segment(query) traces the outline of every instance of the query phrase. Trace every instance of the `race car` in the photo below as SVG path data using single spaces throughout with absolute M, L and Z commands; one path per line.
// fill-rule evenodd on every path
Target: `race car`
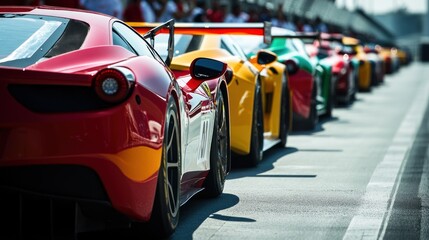
M 335 96 L 335 102 L 342 104 L 349 104 L 354 100 L 357 90 L 357 86 L 359 79 L 359 62 L 357 59 L 353 59 L 345 50 L 341 42 L 342 36 L 343 35 L 322 33 L 320 39 L 311 43 L 307 47 L 314 47 L 315 51 L 309 54 L 314 58 L 320 59 L 320 63 L 329 64 L 332 72 Z
M 323 96 L 329 96 L 329 84 L 330 78 L 323 78 L 319 75 L 315 65 L 311 61 L 308 54 L 302 52 L 303 44 L 296 44 L 300 40 L 295 37 L 296 33 L 282 28 L 272 27 L 272 42 L 265 49 L 273 52 L 278 55 L 278 61 L 286 65 L 290 83 L 290 87 L 292 91 L 293 117 L 293 125 L 295 129 L 312 130 L 316 127 L 319 116 L 327 112 L 329 100 Z
M 390 74 L 394 73 L 399 70 L 400 65 L 400 61 L 398 56 L 397 53 L 398 52 L 396 48 L 392 46 L 382 46 L 379 44 L 371 43 L 373 44 L 367 44 L 367 46 L 371 49 L 375 50 L 383 61 L 384 64 L 383 68 L 384 70 L 384 74 Z
M 360 46 L 360 45 L 355 48 L 357 52 L 364 52 L 370 61 L 371 65 L 372 70 L 373 69 L 371 77 L 371 82 L 372 86 L 376 86 L 380 84 L 384 81 L 384 73 L 385 75 L 384 68 L 384 61 L 377 50 L 366 46 Z
M 370 91 L 373 86 L 377 85 L 383 81 L 384 77 L 384 63 L 380 56 L 379 56 L 377 52 L 370 49 L 365 49 L 361 44 L 360 40 L 354 38 L 348 37 L 343 37 L 342 42 L 345 46 L 351 49 L 350 55 L 359 59 L 361 68 L 363 67 L 366 69 L 370 68 L 369 72 L 370 75 L 369 80 L 367 77 L 363 78 L 360 77 L 359 84 L 359 90 L 366 91 Z M 369 67 L 367 67 L 367 62 L 369 62 Z M 368 74 L 363 74 L 366 76 Z
M 110 16 L 85 11 L 41 6 L 43 7 L 0 7 L 0 37 L 0 54 L 0 162 L 0 210 L 2 219 L 9 219 L 0 232 L 0 239 L 38 239 L 33 226 L 46 221 L 47 230 L 35 229 L 49 234 L 39 239 L 50 239 L 51 235 L 65 229 L 79 233 L 105 226 L 131 226 L 131 230 L 144 236 L 152 233 L 159 237 L 169 236 L 177 226 L 179 218 L 179 207 L 200 191 L 206 196 L 215 197 L 222 193 L 226 176 L 230 169 L 230 148 L 229 97 L 226 79 L 227 64 L 208 58 L 192 58 L 189 73 L 176 78 L 168 66 L 174 51 L 172 43 L 168 47 L 168 58 L 164 61 L 152 46 L 156 32 L 167 29 L 171 40 L 174 32 L 174 22 L 170 21 L 144 33 L 143 37 L 123 22 Z
M 310 52 L 306 43 L 308 41 L 313 42 L 321 38 L 319 33 L 311 34 L 313 33 L 295 33 L 290 35 L 283 35 L 283 37 L 287 37 L 294 47 L 304 56 L 308 56 L 316 72 L 315 77 L 315 82 L 317 85 L 318 93 L 317 91 L 316 100 L 317 112 L 319 116 L 322 115 L 328 117 L 332 117 L 332 112 L 335 104 L 336 96 L 335 88 L 336 84 L 335 72 L 334 70 L 335 68 L 332 62 L 325 59 L 320 58 L 316 57 Z
M 359 62 L 359 67 L 358 76 L 357 87 L 359 91 L 370 91 L 372 84 L 371 84 L 373 72 L 375 71 L 374 66 L 375 66 L 367 55 L 367 54 L 361 51 L 358 51 L 360 43 L 358 39 L 346 36 L 343 36 L 339 39 L 337 39 L 343 46 L 344 51 L 351 57 L 351 59 Z
M 182 23 L 175 25 L 175 53 L 171 67 L 178 76 L 188 72 L 190 59 L 200 56 L 213 58 L 227 63 L 231 71 L 231 79 L 228 84 L 228 90 L 230 94 L 231 149 L 242 161 L 245 165 L 255 166 L 262 160 L 263 151 L 279 143 L 286 144 L 287 137 L 290 121 L 288 97 L 288 85 L 284 66 L 277 64 L 275 55 L 265 51 L 258 54 L 250 63 L 237 42 L 232 39 L 230 35 L 254 35 L 262 41 L 269 41 L 269 26 L 262 23 L 249 24 L 197 23 Z M 128 23 L 138 31 L 142 33 L 154 25 L 150 23 Z M 158 41 L 167 44 L 167 39 L 160 33 Z M 158 44 L 159 48 L 163 48 L 162 44 Z

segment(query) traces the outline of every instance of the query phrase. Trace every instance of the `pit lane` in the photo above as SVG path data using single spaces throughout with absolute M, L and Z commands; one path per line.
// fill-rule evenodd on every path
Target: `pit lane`
M 429 65 L 414 63 L 395 74 L 386 76 L 385 82 L 368 93 L 359 93 L 354 104 L 346 107 L 335 108 L 332 118 L 321 120 L 316 130 L 309 132 L 294 132 L 289 138 L 287 148 L 277 147 L 264 153 L 264 159 L 257 168 L 235 168 L 228 177 L 223 195 L 216 199 L 194 198 L 182 208 L 179 226 L 171 239 L 388 239 L 428 239 L 429 163 L 428 145 L 429 141 L 429 111 L 427 105 L 429 94 L 429 83 L 425 77 L 429 75 Z M 85 234 L 78 237 L 81 239 L 136 239 L 122 231 L 112 231 L 107 233 Z
M 420 132 L 428 126 L 419 126 L 426 111 L 428 91 L 426 91 L 428 84 L 429 65 L 415 63 L 395 74 L 386 76 L 384 84 L 375 88 L 371 93 L 359 93 L 356 102 L 350 106 L 335 109 L 332 118 L 322 120 L 314 132 L 295 132 L 290 137 L 286 148 L 275 148 L 265 153 L 263 162 L 255 169 L 234 169 L 228 178 L 223 196 L 216 200 L 195 199 L 183 208 L 180 223 L 172 239 L 354 239 L 402 238 L 407 236 L 411 239 L 428 239 L 428 200 L 427 175 L 428 158 L 425 149 L 412 153 L 428 137 Z M 388 156 L 398 158 L 396 167 L 390 177 L 382 179 L 384 175 L 376 175 L 378 170 L 383 170 L 383 160 Z M 381 177 L 383 183 L 380 188 L 372 192 L 370 187 L 378 184 Z M 413 185 L 413 190 L 404 191 L 404 184 Z M 358 217 L 370 215 L 371 219 L 363 219 Z M 412 171 L 407 163 L 420 171 Z M 409 110 L 417 107 L 417 117 L 415 112 Z M 414 142 L 416 133 L 420 140 Z M 391 188 L 380 191 L 386 185 Z M 413 164 L 417 159 L 420 165 Z M 406 231 L 408 235 L 402 235 Z

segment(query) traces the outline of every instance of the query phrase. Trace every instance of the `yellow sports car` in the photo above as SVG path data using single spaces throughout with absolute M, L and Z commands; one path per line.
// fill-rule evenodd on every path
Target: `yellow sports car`
M 245 34 L 259 35 L 268 41 L 270 36 L 269 32 L 270 26 L 262 23 L 246 24 L 212 24 L 180 23 L 175 25 L 175 53 L 170 67 L 178 76 L 189 72 L 190 63 L 196 56 L 213 58 L 227 63 L 231 71 L 231 78 L 228 83 L 231 131 L 231 150 L 235 153 L 242 156 L 245 164 L 249 166 L 256 166 L 262 159 L 263 151 L 279 143 L 285 145 L 291 121 L 290 95 L 285 67 L 283 64 L 276 62 L 276 55 L 270 52 L 261 50 L 256 56 L 249 61 L 238 44 L 230 38 L 229 34 Z M 128 23 L 139 32 L 143 33 L 156 25 L 148 23 Z M 167 38 L 159 34 L 155 48 L 159 49 L 167 46 Z M 164 39 L 164 46 L 159 44 Z
M 373 69 L 371 65 L 372 65 L 370 60 L 369 60 L 367 55 L 363 50 L 359 40 L 355 38 L 343 36 L 342 38 L 342 42 L 344 45 L 346 49 L 350 49 L 349 55 L 353 58 L 355 58 L 359 61 L 358 84 L 359 90 L 364 91 L 370 91 L 372 86 L 371 81 Z
M 378 52 L 380 57 L 384 60 L 384 68 L 385 74 L 391 74 L 399 70 L 400 65 L 400 61 L 397 48 L 378 45 L 374 45 L 376 46 L 373 46 L 377 52 Z

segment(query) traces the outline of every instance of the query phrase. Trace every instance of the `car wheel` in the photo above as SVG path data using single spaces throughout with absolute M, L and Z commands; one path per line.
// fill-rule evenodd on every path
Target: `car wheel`
M 165 124 L 164 137 L 161 164 L 159 169 L 157 187 L 151 218 L 149 222 L 146 226 L 137 224 L 137 230 L 147 230 L 150 235 L 159 238 L 164 238 L 170 236 L 177 226 L 179 220 L 180 194 L 180 185 L 181 171 L 179 123 L 178 111 L 174 99 L 170 98 L 168 105 L 167 114 Z
M 329 91 L 327 95 L 327 104 L 325 116 L 329 118 L 332 117 L 333 105 L 334 107 L 335 101 L 334 103 L 335 96 L 335 92 L 333 86 L 335 86 L 335 83 L 334 85 L 330 79 L 329 86 Z
M 216 101 L 217 109 L 216 111 L 214 128 L 212 138 L 210 158 L 210 169 L 209 173 L 205 182 L 205 189 L 203 195 L 207 197 L 216 197 L 222 194 L 227 174 L 229 170 L 230 160 L 230 143 L 229 120 L 227 110 L 223 96 L 221 92 L 217 94 Z
M 250 152 L 245 160 L 245 164 L 250 167 L 254 167 L 258 165 L 258 163 L 262 160 L 263 156 L 263 143 L 264 139 L 263 132 L 264 131 L 263 120 L 262 98 L 261 87 L 259 80 L 258 79 L 255 89 L 254 105 L 253 112 L 252 122 L 251 137 L 251 141 Z
M 288 137 L 291 120 L 290 97 L 289 87 L 287 86 L 286 77 L 286 72 L 284 78 L 282 82 L 281 103 L 280 108 L 281 108 L 280 113 L 280 134 L 281 146 L 284 147 L 286 146 Z

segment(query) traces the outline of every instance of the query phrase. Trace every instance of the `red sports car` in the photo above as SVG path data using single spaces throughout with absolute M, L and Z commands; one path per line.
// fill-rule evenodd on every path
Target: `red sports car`
M 318 59 L 320 63 L 326 64 L 332 67 L 331 69 L 332 73 L 333 81 L 335 84 L 335 99 L 337 103 L 344 104 L 348 104 L 352 103 L 355 97 L 357 89 L 359 62 L 355 62 L 356 67 L 348 52 L 343 51 L 344 47 L 341 42 L 342 35 L 321 33 L 321 39 L 312 41 L 312 44 L 307 44 L 307 49 L 311 57 Z
M 211 197 L 221 195 L 230 164 L 229 101 L 225 76 L 226 64 L 207 58 L 197 58 L 192 63 L 189 74 L 176 79 L 168 66 L 171 57 L 164 62 L 146 39 L 153 43 L 153 37 L 159 30 L 168 28 L 173 38 L 174 23 L 170 21 L 150 31 L 143 37 L 118 19 L 95 13 L 61 8 L 39 7 L 0 7 L 0 175 L 0 214 L 3 219 L 9 219 L 0 232 L 0 239 L 21 238 L 36 238 L 33 231 L 41 221 L 46 220 L 49 234 L 68 228 L 78 232 L 124 223 L 138 230 L 148 228 L 161 237 L 171 234 L 178 222 L 179 206 L 200 191 Z M 61 221 L 68 213 L 76 221 Z M 172 43 L 169 47 L 169 57 L 173 52 Z

